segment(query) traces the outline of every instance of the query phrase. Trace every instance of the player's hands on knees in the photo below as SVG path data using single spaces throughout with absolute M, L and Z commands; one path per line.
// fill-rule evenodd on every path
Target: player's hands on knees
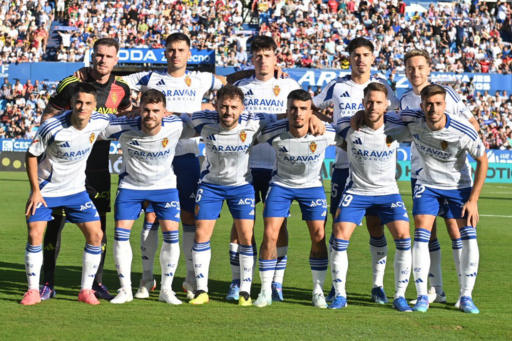
M 362 110 L 360 110 L 356 112 L 351 119 L 351 128 L 352 128 L 357 131 L 364 125 L 364 111 Z
M 462 217 L 466 216 L 467 222 L 467 226 L 471 226 L 476 227 L 479 220 L 478 206 L 476 201 L 468 201 L 463 205 L 462 210 Z
M 47 205 L 40 191 L 36 191 L 38 192 L 32 192 L 30 195 L 26 205 L 26 217 L 29 217 L 35 214 L 36 209 L 42 204 L 46 207 L 47 207 Z
M 275 68 L 275 75 L 276 79 L 286 79 L 290 78 L 290 75 L 284 71 L 281 67 L 276 65 Z
M 315 136 L 322 135 L 324 134 L 326 130 L 326 126 L 325 125 L 320 119 L 315 116 L 311 116 L 309 123 L 309 132 Z
M 88 73 L 92 70 L 92 67 L 83 67 L 73 73 L 73 76 L 77 78 L 81 81 L 85 81 L 87 78 Z

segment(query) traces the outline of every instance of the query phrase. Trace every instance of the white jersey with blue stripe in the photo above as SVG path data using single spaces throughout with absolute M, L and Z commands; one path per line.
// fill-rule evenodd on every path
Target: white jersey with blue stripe
M 460 117 L 467 120 L 471 119 L 473 116 L 471 112 L 463 102 L 459 96 L 452 87 L 439 84 L 436 84 L 443 87 L 447 91 L 446 100 L 446 107 L 445 112 L 454 117 Z M 410 90 L 403 94 L 400 100 L 400 110 L 410 109 L 413 110 L 421 110 L 420 104 L 421 102 L 421 96 L 415 94 L 413 90 Z M 416 156 L 417 152 L 414 143 L 411 146 L 411 177 L 415 179 L 417 177 L 416 172 L 421 166 L 418 157 Z
M 42 195 L 46 197 L 57 197 L 70 195 L 85 191 L 85 174 L 86 164 L 94 143 L 99 135 L 115 117 L 114 115 L 106 115 L 93 112 L 87 126 L 81 130 L 77 130 L 71 124 L 72 111 L 67 111 L 59 115 L 46 120 L 40 127 L 28 150 L 29 153 L 35 156 L 41 156 L 38 163 L 38 180 Z
M 398 194 L 399 190 L 395 179 L 396 169 L 396 152 L 399 146 L 399 142 L 410 137 L 410 133 L 405 123 L 401 122 L 400 117 L 393 112 L 389 112 L 384 117 L 384 123 L 379 129 L 374 130 L 365 125 L 357 131 L 350 127 L 350 118 L 346 117 L 340 119 L 337 123 L 337 129 L 342 138 L 346 141 L 347 147 L 347 153 L 350 164 L 350 170 L 345 189 L 345 193 L 369 196 L 377 196 L 393 194 Z
M 245 98 L 244 103 L 246 112 L 273 114 L 282 114 L 286 113 L 287 107 L 287 97 L 290 92 L 294 90 L 301 89 L 300 85 L 294 79 L 279 79 L 273 78 L 265 82 L 259 80 L 254 76 L 252 76 L 235 82 L 235 85 L 242 89 Z M 254 147 L 250 159 L 250 168 L 273 169 L 275 161 L 275 152 L 268 144 L 259 144 Z
M 215 111 L 201 111 L 193 114 L 191 122 L 197 132 L 199 132 L 203 139 L 205 144 L 205 158 L 203 162 L 201 174 L 201 182 L 224 186 L 239 186 L 249 184 L 253 181 L 249 167 L 249 158 L 252 151 L 255 139 L 262 129 L 272 122 L 275 122 L 275 115 L 245 113 L 241 115 L 237 126 L 231 130 L 227 130 L 222 127 L 219 122 L 219 114 Z
M 447 120 L 446 126 L 441 130 L 433 131 L 427 126 L 425 116 L 421 110 L 402 110 L 400 114 L 401 120 L 407 124 L 417 151 L 420 167 L 417 171 L 417 184 L 429 187 L 448 190 L 472 187 L 471 167 L 467 161 L 467 152 L 475 159 L 485 154 L 485 148 L 473 126 L 465 119 L 446 114 Z
M 118 139 L 123 153 L 123 161 L 119 178 L 119 188 L 138 190 L 151 190 L 172 189 L 176 188 L 176 177 L 173 170 L 172 164 L 175 154 L 176 146 L 180 138 L 189 138 L 195 136 L 195 131 L 189 127 L 177 115 L 163 118 L 160 132 L 153 136 L 146 134 L 141 130 L 141 117 L 133 119 L 117 118 L 100 136 L 105 139 Z
M 351 78 L 351 74 L 338 78 L 330 82 L 322 91 L 319 95 L 313 98 L 313 102 L 316 107 L 322 109 L 334 105 L 333 120 L 335 122 L 344 117 L 352 117 L 358 111 L 364 109 L 362 104 L 364 96 L 364 90 L 370 82 L 378 82 L 386 86 L 388 90 L 388 99 L 390 102 L 389 110 L 394 110 L 398 108 L 399 103 L 388 83 L 385 79 L 378 75 L 372 75 L 367 83 L 361 84 L 355 83 Z M 342 169 L 350 167 L 346 152 L 337 147 L 336 154 L 335 168 Z
M 191 72 L 187 71 L 182 77 L 174 77 L 168 74 L 166 70 L 160 70 L 135 73 L 127 76 L 123 76 L 123 80 L 129 85 L 132 90 L 145 92 L 149 89 L 155 89 L 160 91 L 166 96 L 166 107 L 167 111 L 175 113 L 191 113 L 201 111 L 201 107 L 203 96 L 210 90 L 218 90 L 222 87 L 222 83 L 212 73 L 202 72 Z M 191 139 L 178 142 L 176 149 L 176 156 L 192 153 L 199 156 L 199 151 L 198 147 L 199 139 Z
M 298 138 L 294 137 L 289 131 L 289 123 L 287 119 L 283 119 L 266 127 L 258 138 L 261 143 L 266 142 L 271 145 L 276 152 L 276 161 L 272 178 L 270 183 L 290 188 L 306 188 L 319 187 L 323 186 L 321 172 L 325 155 L 325 151 L 328 146 L 337 144 L 339 141 L 335 130 L 330 124 L 326 124 L 326 131 L 323 135 L 315 136 L 308 133 L 304 137 Z

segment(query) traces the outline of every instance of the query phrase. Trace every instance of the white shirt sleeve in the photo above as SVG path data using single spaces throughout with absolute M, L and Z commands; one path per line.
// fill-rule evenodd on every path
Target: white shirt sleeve
M 152 72 L 148 72 L 146 71 L 123 76 L 122 78 L 129 86 L 131 90 L 140 91 L 144 92 L 147 90 L 147 86 L 149 82 Z
M 323 89 L 321 93 L 313 98 L 313 103 L 316 107 L 320 109 L 324 109 L 328 107 L 333 104 L 333 94 L 334 88 L 337 82 L 336 80 L 333 80 Z

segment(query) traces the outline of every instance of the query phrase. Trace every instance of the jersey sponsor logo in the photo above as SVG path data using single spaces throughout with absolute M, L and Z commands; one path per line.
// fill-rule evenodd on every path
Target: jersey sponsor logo
M 101 114 L 116 114 L 118 111 L 118 109 L 116 108 L 98 107 L 100 108 L 96 108 L 96 111 Z
M 452 155 L 451 153 L 447 153 L 441 150 L 438 150 L 433 148 L 427 147 L 418 143 L 415 140 L 415 144 L 418 150 L 419 151 L 423 153 L 431 156 L 437 158 L 445 159 L 449 159 Z
M 350 97 L 350 96 L 348 92 L 349 91 L 345 91 L 344 93 L 339 96 L 342 97 Z
M 391 208 L 405 208 L 405 206 L 403 202 L 395 202 L 397 203 L 392 203 L 391 206 Z
M 238 152 L 242 151 L 244 152 L 248 150 L 250 146 L 249 145 L 233 146 L 228 145 L 226 146 L 218 145 L 218 146 L 210 144 L 211 143 L 206 143 L 206 147 L 210 149 L 213 152 Z
M 80 159 L 84 157 L 88 157 L 90 150 L 91 152 L 91 147 L 90 147 L 83 150 L 74 151 L 70 152 L 63 152 L 57 151 L 56 155 L 58 158 L 72 160 L 76 160 Z
M 418 134 L 414 134 L 412 135 L 414 139 L 415 137 L 415 139 L 420 140 L 420 139 Z
M 388 135 L 387 137 L 386 135 L 386 144 L 388 148 L 390 147 L 393 141 L 393 138 L 392 137 Z
M 310 206 L 311 207 L 319 207 L 317 206 L 325 207 L 327 206 L 327 202 L 326 199 L 319 199 L 311 201 Z
M 169 141 L 167 137 L 165 137 L 162 141 L 162 147 L 165 148 L 166 148 L 166 145 L 167 147 Z
M 112 93 L 111 98 L 112 101 L 115 105 L 117 102 L 117 95 L 114 91 L 114 93 Z
M 281 90 L 279 86 L 277 84 L 275 87 L 274 85 L 273 92 L 276 97 L 279 95 L 279 94 Z
M 181 90 L 177 89 L 175 90 L 162 90 L 162 92 L 165 96 L 170 97 L 181 97 L 185 96 L 192 97 L 196 97 L 196 90 L 186 89 Z
M 310 143 L 309 147 L 312 153 L 314 153 L 315 152 L 317 148 L 317 145 L 314 141 Z
M 318 161 L 320 159 L 321 155 L 319 154 L 313 154 L 315 155 L 301 156 L 286 156 L 286 155 L 281 158 L 285 161 L 286 161 L 294 163 L 310 163 L 308 162 L 314 163 Z
M 247 135 L 245 131 L 246 130 L 243 130 L 239 133 L 239 137 L 242 142 L 246 142 L 245 141 L 247 137 Z
M 353 142 L 354 144 L 358 144 L 361 145 L 362 143 L 361 139 L 360 138 L 356 138 Z
M 90 202 L 86 202 L 85 204 L 81 205 L 80 210 L 81 211 L 83 211 L 91 208 L 95 208 L 95 207 L 92 201 L 88 201 Z
M 188 76 L 185 77 L 185 82 L 188 87 L 192 86 L 191 85 L 192 80 L 190 80 L 192 79 Z
M 364 108 L 362 103 L 340 103 L 339 105 L 339 109 L 344 110 L 363 110 Z
M 449 143 L 448 142 L 443 140 L 441 143 L 441 147 L 443 150 L 447 150 L 445 149 L 447 148 Z
M 173 201 L 171 202 L 167 202 L 164 208 L 179 208 L 180 206 L 179 202 L 177 201 Z
M 163 79 L 162 79 L 155 85 L 160 86 L 165 86 L 165 83 Z
M 384 158 L 388 158 L 393 155 L 394 155 L 395 150 L 386 150 L 382 151 L 374 150 L 369 150 L 354 148 L 352 148 L 351 151 L 353 155 L 359 158 L 375 158 L 375 160 L 381 160 Z
M 247 107 L 251 107 L 249 106 L 256 107 L 274 107 L 285 108 L 285 104 L 284 100 L 266 99 L 250 98 L 244 100 L 244 105 Z
M 212 134 L 206 137 L 207 140 L 216 141 L 216 138 L 214 134 Z
M 250 198 L 246 198 L 244 199 L 240 199 L 239 203 L 237 204 L 240 205 L 254 205 L 255 201 L 255 199 Z
M 281 152 L 287 153 L 288 152 L 287 148 L 283 146 L 283 148 L 282 146 L 279 150 L 279 152 Z
M 95 134 L 93 133 L 92 132 L 89 138 L 91 144 L 94 142 L 95 138 Z
M 129 145 L 140 146 L 139 142 L 135 140 L 133 141 L 132 141 L 128 143 Z
M 250 96 L 254 96 L 254 94 L 252 90 L 251 89 L 246 93 L 244 95 L 245 97 Z
M 139 159 L 145 159 L 145 160 L 161 158 L 165 158 L 169 156 L 171 152 L 171 149 L 162 151 L 154 152 L 139 151 L 128 148 L 128 152 L 130 156 Z
M 63 148 L 69 147 L 70 147 L 70 146 L 69 142 L 64 142 L 66 143 L 63 143 L 60 145 L 57 146 Z

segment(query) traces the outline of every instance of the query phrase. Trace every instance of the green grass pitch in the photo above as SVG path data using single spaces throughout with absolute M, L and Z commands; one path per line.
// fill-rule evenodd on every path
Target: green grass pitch
M 192 306 L 186 303 L 181 287 L 186 270 L 182 256 L 173 287 L 185 304 L 178 306 L 170 306 L 158 301 L 158 287 L 148 300 L 138 300 L 119 306 L 103 301 L 100 306 L 88 306 L 77 302 L 81 272 L 81 261 L 84 239 L 77 227 L 68 223 L 63 233 L 62 248 L 56 271 L 57 298 L 26 308 L 18 304 L 27 288 L 24 266 L 24 251 L 26 240 L 24 209 L 29 190 L 25 173 L 0 173 L 2 200 L 0 207 L 0 331 L 0 340 L 149 340 L 257 339 L 266 340 L 365 339 L 489 339 L 512 340 L 512 315 L 510 311 L 511 253 L 512 185 L 498 184 L 485 184 L 479 204 L 481 221 L 478 227 L 480 254 L 479 274 L 474 293 L 474 301 L 481 311 L 480 316 L 461 313 L 453 305 L 457 297 L 458 285 L 451 254 L 451 242 L 441 223 L 438 233 L 443 253 L 443 275 L 448 304 L 433 304 L 427 313 L 399 313 L 391 308 L 391 304 L 378 305 L 370 301 L 371 269 L 367 230 L 362 226 L 354 233 L 349 249 L 350 266 L 347 280 L 348 308 L 335 311 L 316 309 L 311 306 L 312 279 L 308 261 L 310 243 L 306 226 L 300 219 L 299 205 L 292 205 L 292 216 L 289 220 L 290 244 L 284 286 L 285 302 L 261 309 L 254 307 L 240 307 L 224 300 L 231 278 L 228 251 L 231 218 L 225 206 L 212 239 L 212 259 L 210 275 L 210 303 L 203 306 Z M 119 286 L 112 255 L 114 221 L 111 213 L 108 218 L 108 253 L 105 269 L 104 282 L 114 293 Z M 141 277 L 142 270 L 139 245 L 141 225 L 140 219 L 132 232 L 132 245 L 134 256 L 132 280 L 135 289 Z M 394 291 L 393 272 L 394 245 L 390 234 L 386 231 L 389 249 L 385 288 L 390 300 Z M 410 183 L 400 182 L 401 193 L 408 208 L 412 209 Z M 261 242 L 263 231 L 260 206 L 255 232 L 257 243 Z M 259 275 L 256 275 L 251 295 L 254 301 L 260 289 Z M 415 298 L 414 282 L 408 286 L 407 300 Z M 324 288 L 326 295 L 330 287 L 329 273 Z M 157 256 L 155 270 L 159 280 L 160 268 Z M 326 236 L 330 234 L 332 220 L 328 220 Z M 118 177 L 112 176 L 114 184 Z

